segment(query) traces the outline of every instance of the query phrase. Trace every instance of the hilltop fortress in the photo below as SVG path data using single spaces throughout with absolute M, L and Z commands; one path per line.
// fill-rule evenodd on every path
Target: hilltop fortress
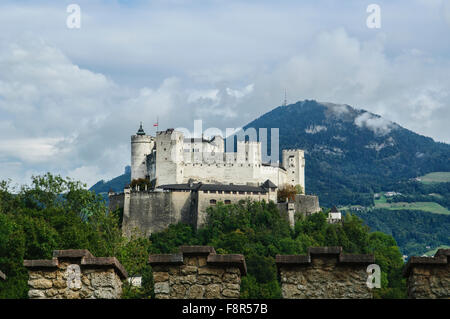
M 131 136 L 131 181 L 148 181 L 143 185 L 125 188 L 123 193 L 109 193 L 110 209 L 123 208 L 123 218 L 122 229 L 125 236 L 130 236 L 136 230 L 145 235 L 165 229 L 170 224 L 182 222 L 198 227 L 202 226 L 206 220 L 206 208 L 221 202 L 229 204 L 248 199 L 253 200 L 277 201 L 277 189 L 286 185 L 300 186 L 305 193 L 305 164 L 304 151 L 298 149 L 282 150 L 282 163 L 263 164 L 261 153 L 261 142 L 251 141 L 237 141 L 236 152 L 225 152 L 225 140 L 220 136 L 215 136 L 210 139 L 200 138 L 186 138 L 183 133 L 172 129 L 157 132 L 155 137 L 146 134 L 141 125 L 136 134 Z M 279 203 L 279 208 L 293 224 L 295 213 L 311 214 L 320 210 L 317 196 L 297 195 L 294 203 Z

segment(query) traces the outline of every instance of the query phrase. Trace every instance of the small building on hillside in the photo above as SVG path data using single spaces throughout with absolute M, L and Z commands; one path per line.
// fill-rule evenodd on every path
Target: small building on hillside
M 331 224 L 339 223 L 342 221 L 342 217 L 341 212 L 335 207 L 337 206 L 333 206 L 333 207 L 329 213 L 328 214 L 327 222 Z

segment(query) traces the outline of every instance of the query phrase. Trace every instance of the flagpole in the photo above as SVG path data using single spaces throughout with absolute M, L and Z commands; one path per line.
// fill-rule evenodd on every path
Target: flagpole
M 157 115 L 157 120 L 156 125 L 154 123 L 154 126 L 156 126 L 156 132 L 155 135 L 157 134 L 159 126 L 159 118 Z

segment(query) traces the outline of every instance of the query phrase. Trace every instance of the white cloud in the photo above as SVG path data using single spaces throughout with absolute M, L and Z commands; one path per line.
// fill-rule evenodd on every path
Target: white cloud
M 65 150 L 58 147 L 65 138 L 26 138 L 18 139 L 12 138 L 10 139 L 3 139 L 0 143 L 0 153 L 3 157 L 10 158 L 15 158 L 27 163 L 33 163 L 46 162 L 52 158 L 60 155 Z
M 108 174 L 102 174 L 102 173 L 98 166 L 81 166 L 67 172 L 67 176 L 75 180 L 80 180 L 84 183 L 90 186 L 94 184 L 100 180 L 107 180 L 111 178 Z
M 381 117 L 374 116 L 368 112 L 365 112 L 355 118 L 354 122 L 356 126 L 361 127 L 365 127 L 373 131 L 377 135 L 384 135 L 389 134 L 391 130 L 395 128 L 395 124 Z

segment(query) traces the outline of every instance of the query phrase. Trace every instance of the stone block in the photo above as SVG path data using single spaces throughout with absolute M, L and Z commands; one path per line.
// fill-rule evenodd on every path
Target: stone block
M 45 298 L 45 292 L 43 290 L 31 289 L 28 292 L 28 297 L 31 298 Z
M 176 299 L 180 299 L 185 298 L 186 294 L 186 286 L 181 284 L 174 284 L 173 286 L 172 284 L 171 290 L 170 297 Z
M 201 275 L 222 276 L 225 271 L 225 270 L 221 268 L 205 267 L 201 267 L 203 268 L 198 268 L 198 274 Z
M 221 296 L 221 285 L 217 284 L 209 284 L 211 285 L 207 285 L 205 289 L 205 298 L 210 299 L 219 299 Z
M 183 275 L 196 274 L 197 272 L 198 267 L 196 266 L 191 266 L 187 265 L 182 267 L 181 268 L 181 274 Z
M 34 279 L 36 280 L 32 280 L 28 281 L 28 285 L 33 288 L 40 289 L 47 289 L 52 287 L 53 285 L 52 281 L 47 279 Z
M 227 298 L 239 298 L 240 292 L 239 290 L 225 289 L 222 291 L 222 295 Z
M 167 272 L 153 272 L 153 278 L 155 283 L 160 282 L 164 282 L 169 280 L 169 273 Z
M 188 299 L 202 299 L 204 295 L 205 290 L 204 286 L 200 285 L 193 285 L 191 286 L 190 287 L 187 296 Z
M 155 294 L 169 294 L 170 291 L 169 282 L 159 282 L 154 284 L 154 290 Z

